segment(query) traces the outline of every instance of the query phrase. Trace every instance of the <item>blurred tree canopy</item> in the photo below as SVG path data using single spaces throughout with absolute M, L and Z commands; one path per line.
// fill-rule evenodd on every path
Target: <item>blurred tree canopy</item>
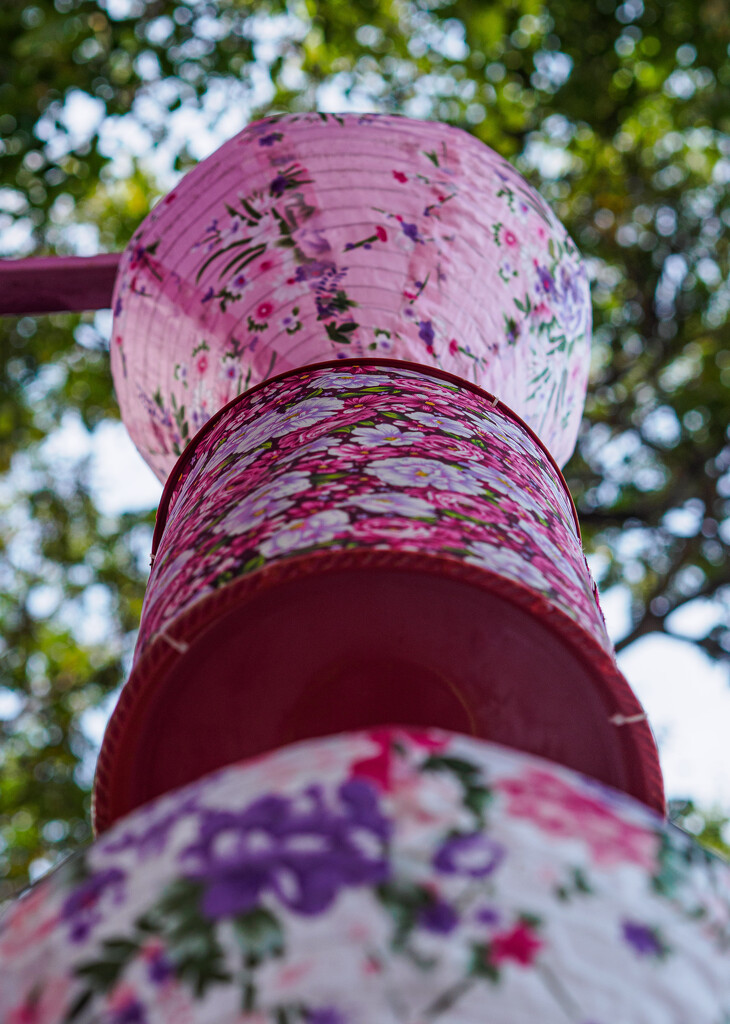
M 249 120 L 272 111 L 343 108 L 392 111 L 459 124 L 508 157 L 542 190 L 589 260 L 595 315 L 593 382 L 578 451 L 566 471 L 603 590 L 621 581 L 632 590 L 632 624 L 619 649 L 654 631 L 681 636 L 681 608 L 703 608 L 705 628 L 688 637 L 712 658 L 730 661 L 730 298 L 728 241 L 730 225 L 730 17 L 721 0 L 285 0 L 8 0 L 0 6 L 0 251 L 1 255 L 120 250 L 150 206 L 191 163 Z M 117 417 L 105 349 L 108 317 L 62 315 L 0 322 L 0 591 L 0 812 L 0 899 L 88 836 L 88 796 L 92 769 L 89 718 L 123 681 L 141 608 L 152 512 L 111 514 L 100 508 L 88 461 L 59 457 L 52 438 L 59 427 L 92 430 Z M 723 847 L 722 821 L 707 819 L 690 803 L 675 807 L 679 818 L 718 849 Z

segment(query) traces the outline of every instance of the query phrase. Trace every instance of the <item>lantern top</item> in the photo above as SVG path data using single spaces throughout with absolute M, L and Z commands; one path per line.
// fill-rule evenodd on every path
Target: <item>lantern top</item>
M 436 366 L 485 387 L 527 421 L 562 465 L 572 451 L 583 407 L 587 378 L 591 318 L 587 274 L 573 243 L 537 192 L 502 158 L 467 133 L 447 125 L 382 115 L 302 115 L 272 118 L 250 125 L 187 175 L 144 221 L 122 257 L 115 291 L 112 366 L 123 418 L 137 446 L 162 480 L 199 426 L 235 395 L 274 373 L 333 358 L 383 356 Z

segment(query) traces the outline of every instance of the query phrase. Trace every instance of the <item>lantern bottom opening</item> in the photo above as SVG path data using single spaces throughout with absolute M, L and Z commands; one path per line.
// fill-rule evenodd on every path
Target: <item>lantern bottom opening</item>
M 95 820 L 99 831 L 135 807 L 218 768 L 298 740 L 381 725 L 437 726 L 547 757 L 632 795 L 662 811 L 663 791 L 655 744 L 645 720 L 619 727 L 610 718 L 641 718 L 641 707 L 611 657 L 579 627 L 526 588 L 455 561 L 401 555 L 398 568 L 389 552 L 370 552 L 367 560 L 353 556 L 299 558 L 200 600 L 152 643 L 135 667 L 111 719 L 102 747 L 95 786 Z

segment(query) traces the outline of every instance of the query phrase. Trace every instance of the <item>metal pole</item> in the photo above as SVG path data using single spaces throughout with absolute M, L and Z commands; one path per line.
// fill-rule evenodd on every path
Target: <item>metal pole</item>
M 97 310 L 111 307 L 114 284 L 121 254 L 114 253 L 87 257 L 56 256 L 10 260 L 0 260 L 0 314 L 13 316 Z

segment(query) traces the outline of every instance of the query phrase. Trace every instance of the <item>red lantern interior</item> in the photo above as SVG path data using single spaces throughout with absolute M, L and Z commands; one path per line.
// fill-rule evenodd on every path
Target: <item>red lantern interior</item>
M 455 561 L 444 574 L 444 559 L 427 572 L 377 566 L 318 571 L 318 560 L 302 558 L 276 584 L 235 595 L 235 586 L 199 602 L 175 629 L 176 644 L 185 636 L 190 647 L 182 654 L 163 639 L 156 642 L 135 669 L 111 721 L 101 753 L 96 790 L 97 826 L 101 829 L 136 806 L 219 767 L 300 739 L 387 723 L 439 727 L 470 734 L 550 758 L 633 795 L 661 810 L 664 800 L 656 750 L 645 722 L 619 728 L 608 719 L 615 714 L 641 711 L 626 681 L 596 644 L 581 651 L 582 632 L 514 602 L 516 588 L 500 577 L 479 573 L 486 586 L 455 578 Z

